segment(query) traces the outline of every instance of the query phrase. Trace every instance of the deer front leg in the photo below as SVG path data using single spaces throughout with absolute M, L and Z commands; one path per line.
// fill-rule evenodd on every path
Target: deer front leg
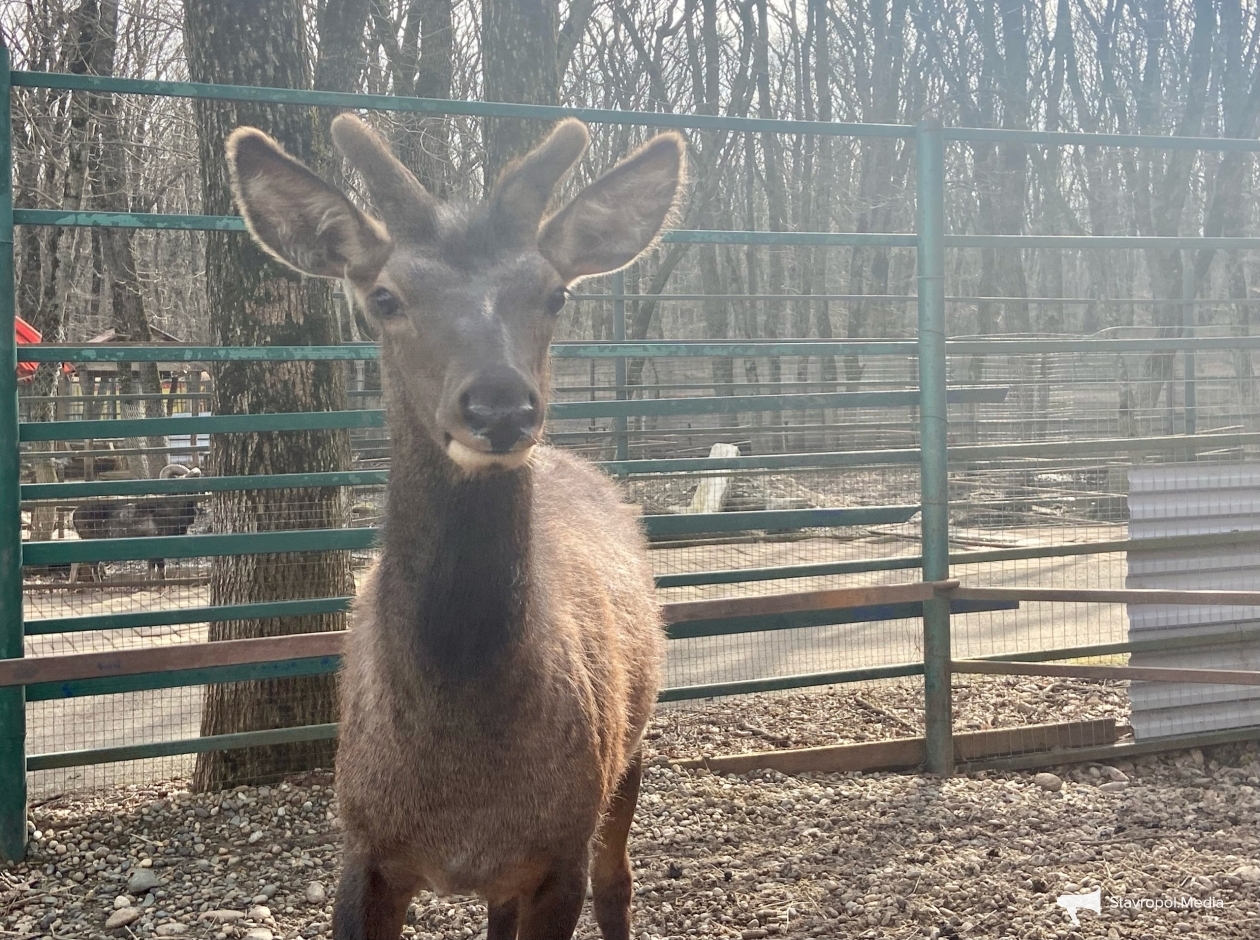
M 348 855 L 345 859 L 335 901 L 333 919 L 333 940 L 399 940 L 408 906 L 414 892 L 414 887 L 397 876 L 391 877 L 380 864 L 372 860 Z

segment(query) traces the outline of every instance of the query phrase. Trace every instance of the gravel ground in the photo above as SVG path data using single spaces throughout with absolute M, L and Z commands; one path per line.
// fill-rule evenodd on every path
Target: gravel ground
M 650 731 L 649 760 L 631 850 L 636 863 L 635 931 L 640 940 L 671 937 L 912 937 L 1260 938 L 1260 755 L 1254 743 L 1144 758 L 1119 766 L 1075 765 L 1044 772 L 992 773 L 946 780 L 895 774 L 784 776 L 774 772 L 725 777 L 671 765 L 676 757 L 908 735 L 921 719 L 911 686 L 888 684 L 869 688 L 758 697 L 661 712 Z M 0 938 L 174 937 L 259 940 L 327 937 L 339 856 L 336 808 L 330 775 L 319 772 L 272 786 L 192 795 L 181 781 L 59 797 L 32 809 L 29 861 L 0 871 Z M 1006 713 L 1022 722 L 1125 714 L 1123 689 L 1022 679 L 970 682 L 957 693 L 959 727 L 980 727 Z M 406 937 L 484 938 L 484 909 L 475 902 L 422 895 L 410 911 Z M 1102 913 L 1081 912 L 1075 928 L 1056 898 L 1102 888 Z M 1187 899 L 1207 906 L 1168 910 L 1167 899 Z M 577 935 L 598 936 L 587 913 Z

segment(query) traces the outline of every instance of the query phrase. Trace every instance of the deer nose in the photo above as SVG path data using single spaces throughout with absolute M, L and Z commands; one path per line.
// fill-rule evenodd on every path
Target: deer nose
M 473 434 L 487 441 L 493 453 L 500 454 L 507 453 L 524 438 L 532 437 L 538 422 L 538 398 L 525 382 L 514 376 L 485 379 L 474 383 L 461 395 L 461 410 L 465 425 Z

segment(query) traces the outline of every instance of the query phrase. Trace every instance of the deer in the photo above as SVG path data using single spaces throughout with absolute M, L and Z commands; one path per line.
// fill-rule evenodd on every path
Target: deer
M 255 242 L 274 259 L 304 275 L 337 279 L 377 329 L 392 458 L 378 557 L 355 602 L 339 678 L 340 727 L 335 783 L 343 837 L 343 868 L 335 898 L 332 933 L 337 940 L 397 939 L 411 900 L 420 891 L 479 896 L 488 906 L 487 940 L 571 938 L 590 884 L 595 918 L 605 940 L 630 938 L 632 875 L 627 843 L 642 775 L 641 741 L 659 690 L 665 637 L 638 512 L 594 465 L 542 442 L 550 390 L 549 345 L 572 284 L 628 265 L 651 247 L 677 208 L 684 172 L 684 142 L 678 134 L 660 134 L 548 215 L 557 185 L 588 147 L 588 129 L 578 120 L 560 121 L 542 143 L 504 170 L 484 205 L 462 206 L 434 198 L 363 121 L 342 113 L 330 125 L 333 142 L 364 182 L 375 216 L 329 185 L 260 130 L 240 126 L 227 139 L 227 162 L 235 201 Z
M 71 516 L 71 523 L 80 539 L 95 539 L 186 535 L 196 518 L 198 506 L 196 498 L 189 496 L 152 496 L 136 500 L 120 499 L 87 501 L 76 507 Z M 171 463 L 160 470 L 159 479 L 200 477 L 201 470 Z M 148 561 L 148 575 L 162 581 L 166 579 L 165 558 L 155 558 Z M 102 580 L 99 562 L 90 566 L 91 580 Z M 70 566 L 69 580 L 73 585 L 78 579 L 79 563 Z

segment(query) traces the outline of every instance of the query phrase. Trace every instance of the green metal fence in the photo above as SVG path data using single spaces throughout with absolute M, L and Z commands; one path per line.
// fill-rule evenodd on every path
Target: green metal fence
M 920 498 L 862 505 L 677 513 L 647 511 L 648 535 L 677 544 L 734 533 L 905 525 L 920 514 L 915 551 L 838 559 L 767 559 L 752 566 L 697 567 L 679 553 L 679 567 L 657 576 L 661 592 L 775 584 L 782 590 L 817 579 L 921 570 L 923 581 L 944 581 L 954 567 L 1123 553 L 1126 541 L 1095 537 L 1084 543 L 950 549 L 950 517 L 975 477 L 1002 463 L 1049 458 L 1084 461 L 1119 453 L 1177 454 L 1260 448 L 1260 429 L 1186 435 L 1195 429 L 1188 410 L 1183 433 L 1101 435 L 1082 439 L 950 441 L 950 410 L 1003 407 L 1011 383 L 950 381 L 952 364 L 973 356 L 1000 363 L 1026 357 L 1098 357 L 1166 353 L 1184 356 L 1194 385 L 1194 353 L 1260 348 L 1260 337 L 1133 337 L 1117 339 L 947 339 L 947 307 L 967 299 L 946 296 L 946 251 L 982 248 L 1133 249 L 1260 249 L 1260 238 L 973 235 L 945 233 L 945 150 L 947 142 L 1018 141 L 1043 146 L 1146 147 L 1260 151 L 1257 141 L 1023 132 L 943 127 L 932 119 L 917 127 L 767 120 L 430 100 L 9 71 L 7 53 L 0 52 L 0 165 L 10 167 L 10 86 L 429 113 L 550 119 L 573 115 L 588 121 L 741 132 L 901 138 L 914 145 L 917 180 L 917 231 L 903 234 L 810 232 L 673 231 L 664 240 L 676 244 L 903 248 L 916 252 L 917 294 L 891 299 L 918 304 L 917 340 L 625 341 L 626 294 L 624 280 L 615 277 L 607 294 L 580 295 L 579 303 L 612 303 L 614 342 L 558 342 L 552 350 L 558 362 L 579 361 L 613 366 L 612 398 L 554 403 L 552 421 L 607 421 L 598 432 L 613 443 L 601 465 L 637 495 L 646 482 L 733 472 L 768 481 L 790 472 L 794 482 L 844 472 L 886 475 L 908 472 Z M 0 188 L 0 401 L 8 402 L 0 418 L 0 659 L 19 659 L 34 638 L 344 611 L 349 597 L 313 598 L 227 606 L 196 605 L 24 618 L 22 568 L 153 558 L 179 559 L 302 551 L 369 551 L 376 531 L 371 524 L 348 528 L 82 541 L 63 539 L 23 543 L 21 506 L 32 503 L 314 486 L 380 487 L 385 469 L 199 479 L 21 482 L 23 443 L 291 430 L 380 428 L 380 410 L 281 414 L 32 422 L 19 420 L 15 362 L 194 362 L 323 360 L 350 363 L 376 358 L 375 347 L 41 346 L 13 347 L 13 225 L 126 227 L 173 231 L 244 231 L 238 217 L 13 209 L 10 174 L 5 171 Z M 333 672 L 335 656 L 0 686 L 0 854 L 16 858 L 24 844 L 27 774 L 39 770 L 334 736 L 332 725 L 27 754 L 26 703 Z M 661 695 L 667 701 L 923 674 L 928 771 L 946 773 L 953 767 L 951 735 L 951 616 L 961 614 L 1006 617 L 1016 604 L 954 601 L 934 596 L 926 601 L 674 624 L 670 634 L 678 646 L 704 638 L 921 619 L 921 655 L 913 661 L 673 686 Z M 908 446 L 711 457 L 655 453 L 640 443 L 650 422 L 708 415 L 779 414 L 831 410 L 902 416 Z M 886 389 L 630 398 L 626 362 L 804 356 L 861 357 L 887 371 Z M 1018 651 L 1028 659 L 1125 653 L 1136 645 L 1111 641 Z

